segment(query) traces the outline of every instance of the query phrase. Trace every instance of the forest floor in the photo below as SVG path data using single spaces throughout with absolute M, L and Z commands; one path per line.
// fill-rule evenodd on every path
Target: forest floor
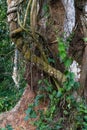
M 27 86 L 23 94 L 23 95 L 18 103 L 11 111 L 5 112 L 0 115 L 0 128 L 5 128 L 7 124 L 8 125 L 11 125 L 14 130 L 35 130 L 36 128 L 29 123 L 33 120 L 25 121 L 24 119 L 26 115 L 25 113 L 26 109 L 27 111 L 28 105 L 32 103 L 35 96 L 35 93 L 30 90 L 30 86 Z

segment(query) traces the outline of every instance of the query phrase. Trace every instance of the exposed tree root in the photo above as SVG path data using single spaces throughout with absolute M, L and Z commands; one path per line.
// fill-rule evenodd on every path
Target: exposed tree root
M 32 103 L 35 96 L 35 93 L 30 90 L 30 86 L 28 85 L 25 90 L 20 100 L 17 104 L 11 111 L 5 112 L 1 114 L 0 115 L 0 128 L 3 128 L 7 126 L 5 125 L 11 124 L 14 129 L 15 130 L 23 130 L 21 129 L 28 130 L 35 130 L 35 127 L 31 126 L 29 123 L 29 121 L 24 121 L 25 113 L 26 108 L 27 110 L 28 105 Z

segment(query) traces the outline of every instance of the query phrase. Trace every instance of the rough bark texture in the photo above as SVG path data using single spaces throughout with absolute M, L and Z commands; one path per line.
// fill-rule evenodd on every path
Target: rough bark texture
M 34 98 L 35 94 L 33 91 L 31 91 L 29 86 L 28 86 L 25 91 L 22 97 L 16 107 L 11 110 L 11 111 L 4 113 L 0 115 L 0 128 L 3 127 L 4 127 L 8 124 L 12 125 L 12 126 L 15 130 L 19 130 L 23 127 L 24 129 L 24 127 L 28 130 L 28 129 L 30 130 L 34 130 L 35 128 L 28 124 L 29 123 L 24 121 L 25 112 L 23 112 L 27 109 L 28 105 L 29 104 L 31 103 L 33 98 Z M 18 25 L 17 12 L 17 3 L 20 1 L 13 1 L 9 0 L 7 1 L 8 5 L 8 19 L 10 31 L 10 36 L 11 36 L 14 43 L 15 43 L 19 50 L 21 50 L 23 54 L 25 59 L 28 60 L 30 59 L 30 51 L 28 47 L 29 46 L 26 46 L 23 42 L 23 38 L 22 40 L 21 33 L 22 29 L 21 28 L 20 29 Z M 49 74 L 53 76 L 54 74 L 54 77 L 59 79 L 61 81 L 63 78 L 63 81 L 66 79 L 61 77 L 63 76 L 61 72 L 60 71 L 56 72 L 56 69 L 51 67 L 51 66 L 44 67 L 46 66 L 46 63 L 45 62 L 40 60 L 38 57 L 34 56 L 34 59 L 33 61 L 36 65 L 38 61 L 39 66 L 40 64 L 39 69 L 41 65 L 42 66 L 41 69 L 44 68 L 45 71 Z M 17 30 L 15 35 L 14 31 Z M 41 106 L 44 108 L 44 105 Z
M 87 41 L 85 41 L 85 45 L 86 45 L 83 55 L 82 67 L 81 78 L 80 82 L 81 84 L 82 90 L 80 92 L 82 95 L 84 92 L 84 96 L 86 100 L 87 103 Z M 84 6 L 84 16 L 86 17 L 81 16 L 81 19 L 83 27 L 84 37 L 87 38 L 87 26 L 86 28 L 87 22 L 87 17 L 86 19 L 87 13 L 87 1 Z
M 50 6 L 50 16 L 48 19 L 48 25 L 46 29 L 46 39 L 49 46 L 54 55 L 55 59 L 59 60 L 55 57 L 58 53 L 57 47 L 56 36 L 56 31 L 58 31 L 57 34 L 58 36 L 62 36 L 62 35 L 64 31 L 64 26 L 65 11 L 62 3 L 61 0 L 56 0 L 58 1 L 53 0 L 55 1 L 51 1 Z M 27 121 L 26 124 L 23 119 L 25 115 L 24 111 L 25 111 L 29 103 L 31 103 L 35 95 L 35 93 L 31 91 L 29 86 L 28 86 L 25 91 L 23 96 L 16 107 L 12 110 L 11 111 L 0 115 L 0 127 L 5 127 L 7 123 L 8 124 L 11 124 L 15 130 L 19 130 L 22 128 L 20 127 L 24 127 L 28 130 L 34 130 L 35 128 L 29 125 Z M 8 6 L 8 20 L 9 24 L 10 32 L 12 39 L 16 45 L 19 50 L 22 51 L 23 54 L 26 60 L 29 60 L 30 58 L 30 51 L 27 45 L 24 44 L 24 41 L 22 36 L 21 35 L 21 31 L 22 33 L 23 29 L 19 27 L 18 23 L 17 14 L 17 3 L 20 1 L 11 0 L 7 0 Z M 77 62 L 78 60 L 80 65 L 81 63 L 84 46 L 82 42 L 83 33 L 81 28 L 78 23 L 76 26 L 75 32 L 75 34 L 72 40 L 70 50 L 71 48 L 70 54 Z M 34 55 L 33 61 L 36 65 L 38 61 L 38 68 L 40 68 L 44 70 L 46 72 L 51 76 L 58 79 L 59 82 L 61 82 L 61 78 L 63 82 L 65 79 L 64 75 L 58 70 L 56 72 L 56 69 L 51 66 L 48 66 L 46 67 L 47 64 L 38 57 L 37 57 Z M 61 70 L 61 63 L 60 66 L 56 66 L 60 68 L 59 69 Z M 80 49 L 76 50 L 78 47 L 78 45 Z M 85 56 L 86 55 L 87 57 L 87 54 L 83 55 Z M 59 62 L 56 64 L 59 65 Z M 79 30 L 79 34 L 77 30 Z M 87 46 L 85 49 L 86 50 Z M 72 52 L 73 50 L 73 54 Z M 80 51 L 80 55 L 79 53 Z M 42 66 L 42 68 L 40 67 Z M 33 84 L 35 85 L 37 84 Z M 42 33 L 43 35 L 43 32 Z

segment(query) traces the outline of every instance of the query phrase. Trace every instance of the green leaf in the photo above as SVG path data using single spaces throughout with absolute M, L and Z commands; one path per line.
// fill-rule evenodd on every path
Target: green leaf
M 64 114 L 67 115 L 68 115 L 68 111 L 66 110 L 64 110 Z
M 48 92 L 52 92 L 53 89 L 52 86 L 48 86 L 50 87 L 45 87 L 45 90 Z
M 52 94 L 54 96 L 56 96 L 56 91 L 54 90 Z
M 66 89 L 66 91 L 70 91 L 71 90 L 73 85 L 72 85 L 70 81 L 68 82 L 67 82 L 64 84 Z
M 83 122 L 83 125 L 86 130 L 87 130 L 87 122 Z
M 66 54 L 66 50 L 64 44 L 59 44 L 58 51 L 59 49 L 59 53 L 60 52 L 64 51 Z
M 87 123 L 87 116 L 84 116 L 84 119 Z
M 30 107 L 25 111 L 26 113 L 26 115 L 28 115 L 32 112 L 32 108 Z
M 27 116 L 23 119 L 26 121 L 30 120 L 29 119 L 29 116 Z
M 40 94 L 36 96 L 35 101 L 35 106 L 38 106 L 39 104 L 40 98 L 41 100 L 44 96 L 44 94 Z
M 6 130 L 6 128 L 0 128 L 0 130 Z
M 59 99 L 62 95 L 62 92 L 60 91 L 58 91 L 57 96 Z
M 87 37 L 86 37 L 82 39 L 85 41 L 83 42 L 87 42 Z
M 46 3 L 43 7 L 44 11 L 47 12 L 49 8 L 47 4 Z
M 38 81 L 39 86 L 42 82 L 43 82 L 42 79 Z
M 12 126 L 10 125 L 8 125 L 6 126 L 7 130 L 13 130 Z
M 74 87 L 74 83 L 75 83 L 74 79 L 70 79 L 70 86 Z
M 59 130 L 63 127 L 61 125 L 57 125 L 56 128 L 58 130 Z
M 31 116 L 30 114 L 30 118 L 36 118 L 37 116 L 36 112 L 33 110 Z
M 67 58 L 64 63 L 64 64 L 67 68 L 70 67 L 70 66 L 72 62 L 73 61 L 69 58 Z
M 49 57 L 48 60 L 49 63 L 55 63 L 55 60 L 54 59 Z
M 87 114 L 87 109 L 83 111 L 85 112 L 83 113 Z
M 74 89 L 78 89 L 80 87 L 80 83 L 78 82 L 74 82 Z
M 61 56 L 60 57 L 62 61 L 64 61 L 66 57 L 66 53 L 65 52 L 61 52 Z
M 74 80 L 75 76 L 76 75 L 72 72 L 68 73 L 70 74 L 70 79 L 73 80 Z

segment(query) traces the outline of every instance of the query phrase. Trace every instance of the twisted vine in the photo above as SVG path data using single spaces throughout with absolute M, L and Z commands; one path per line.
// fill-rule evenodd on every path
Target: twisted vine
M 20 15 L 19 9 L 18 8 L 16 12 L 17 14 L 17 22 L 16 20 L 15 24 L 17 27 L 16 29 L 12 29 L 11 34 L 12 38 L 13 36 L 13 41 L 15 41 L 15 43 L 18 48 L 23 54 L 26 60 L 31 60 L 30 58 L 32 54 L 31 50 L 30 49 L 28 44 L 27 46 L 24 42 L 23 44 L 23 37 L 19 35 L 18 39 L 17 36 L 16 38 L 17 34 L 21 34 L 20 33 L 25 31 L 28 36 L 29 34 L 29 37 L 31 37 L 33 45 L 34 46 L 38 48 L 40 52 L 41 57 L 39 57 L 34 54 L 33 54 L 32 58 L 32 62 L 33 62 L 38 66 L 39 64 L 39 68 L 46 72 L 50 76 L 52 76 L 53 80 L 54 81 L 57 88 L 59 88 L 59 83 L 64 82 L 65 80 L 65 76 L 58 70 L 57 70 L 51 66 L 48 62 L 48 59 L 43 48 L 43 46 L 41 42 L 39 42 L 39 39 L 38 39 L 40 35 L 38 31 L 37 33 L 37 18 L 39 10 L 38 12 L 37 7 L 38 1 L 36 0 L 29 0 L 28 2 L 24 16 L 24 18 L 21 22 Z M 27 29 L 27 18 L 29 14 L 30 18 L 30 26 L 29 24 Z M 17 8 L 21 7 L 21 4 L 17 6 L 17 3 L 16 6 Z M 9 8 L 8 12 L 10 13 L 13 11 L 9 12 L 10 8 Z M 15 16 L 15 11 L 14 14 Z M 19 26 L 16 25 L 18 24 Z M 11 9 L 12 11 L 12 7 Z

